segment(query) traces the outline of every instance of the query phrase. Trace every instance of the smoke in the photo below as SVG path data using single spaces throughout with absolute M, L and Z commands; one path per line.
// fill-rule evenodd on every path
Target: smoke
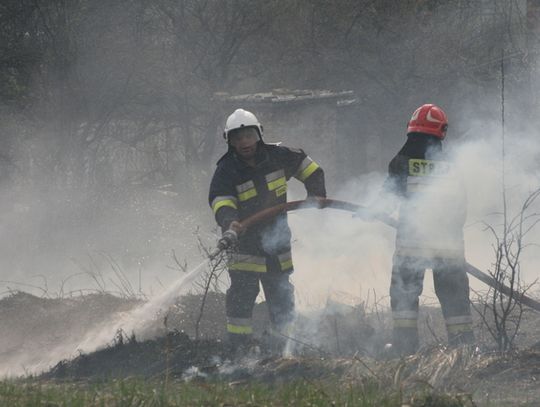
M 42 118 L 23 121 L 5 133 L 15 140 L 23 139 L 13 157 L 23 179 L 2 187 L 0 197 L 0 259 L 3 293 L 20 288 L 47 296 L 63 296 L 99 289 L 123 295 L 142 292 L 158 299 L 142 313 L 108 323 L 101 332 L 89 332 L 82 348 L 90 350 L 110 340 L 118 326 L 128 330 L 141 325 L 177 293 L 164 290 L 179 280 L 181 271 L 170 268 L 172 248 L 181 262 L 186 257 L 189 265 L 200 258 L 193 232 L 199 225 L 208 235 L 215 225 L 205 199 L 209 173 L 193 177 L 190 168 L 195 150 L 167 150 L 167 167 L 178 167 L 176 177 L 183 179 L 175 197 L 157 190 L 160 178 L 133 184 L 131 174 L 157 174 L 155 164 L 164 161 L 161 143 L 138 143 L 132 140 L 159 130 L 162 124 L 148 125 L 166 117 L 163 141 L 187 145 L 194 141 L 175 131 L 175 126 L 197 128 L 200 123 L 189 123 L 191 114 L 180 114 L 201 105 L 197 121 L 210 123 L 208 87 L 213 89 L 223 74 L 209 72 L 215 81 L 194 81 L 190 64 L 161 65 L 174 54 L 183 58 L 192 51 L 178 52 L 178 43 L 167 39 L 170 32 L 185 32 L 156 21 L 142 26 L 165 27 L 166 37 L 156 32 L 132 34 L 126 20 L 139 30 L 138 19 L 114 19 L 122 13 L 100 6 L 98 19 L 72 18 L 89 24 L 78 36 L 83 39 L 75 65 L 88 85 L 80 98 L 94 100 L 92 113 L 70 93 L 63 97 L 70 102 L 51 108 L 49 98 L 42 100 Z M 481 2 L 468 14 L 448 3 L 452 14 L 436 13 L 419 23 L 415 16 L 394 15 L 389 24 L 399 24 L 386 31 L 386 13 L 379 13 L 375 28 L 365 31 L 363 22 L 351 27 L 350 45 L 324 46 L 307 53 L 305 48 L 287 51 L 302 58 L 317 56 L 314 64 L 285 60 L 264 47 L 240 47 L 264 55 L 264 69 L 239 69 L 234 65 L 222 69 L 236 73 L 225 81 L 237 83 L 237 72 L 259 72 L 224 91 L 262 91 L 276 87 L 298 86 L 354 89 L 363 104 L 349 126 L 357 126 L 358 138 L 325 144 L 332 115 L 325 107 L 279 110 L 279 114 L 293 117 L 268 123 L 268 138 L 284 135 L 287 145 L 303 148 L 324 167 L 328 176 L 330 196 L 381 209 L 392 206 L 380 200 L 380 190 L 386 175 L 377 164 L 389 162 L 406 137 L 394 131 L 407 120 L 406 114 L 425 101 L 438 103 L 450 113 L 450 128 L 446 148 L 464 178 L 467 195 L 467 222 L 464 228 L 466 259 L 481 270 L 489 270 L 494 260 L 493 237 L 485 228 L 484 222 L 501 231 L 502 191 L 502 157 L 499 83 L 494 83 L 489 63 L 499 57 L 501 27 L 486 25 Z M 395 235 L 394 229 L 377 221 L 368 221 L 340 211 L 311 209 L 290 214 L 297 307 L 302 311 L 322 307 L 330 297 L 360 302 L 368 299 L 387 303 Z M 526 197 L 539 186 L 540 145 L 536 135 L 539 123 L 527 110 L 520 110 L 529 93 L 519 78 L 508 84 L 505 172 L 508 212 L 515 216 Z M 68 161 L 82 168 L 92 161 L 81 152 L 57 147 L 80 137 L 87 127 L 102 128 L 101 110 L 120 113 L 106 131 L 116 143 L 106 142 L 85 154 L 98 157 L 93 177 L 101 187 L 87 191 L 84 185 L 68 191 L 57 186 L 75 182 Z M 358 161 L 365 160 L 368 173 L 343 178 L 336 173 L 340 158 L 346 153 Z M 537 277 L 540 255 L 533 245 L 525 250 L 522 265 L 524 283 L 532 283 Z M 79 346 L 80 342 L 64 344 L 49 356 L 62 359 Z M 49 90 L 80 89 L 80 84 L 63 83 L 63 73 Z M 280 233 L 267 234 L 264 244 L 269 250 L 280 246 Z M 525 239 L 531 245 L 540 243 L 540 228 L 536 227 Z M 71 130 L 56 139 L 56 122 L 70 124 Z M 301 184 L 291 187 L 290 200 L 305 197 Z M 429 273 L 425 279 L 424 297 L 434 296 Z M 454 12 L 479 22 L 455 24 Z M 194 66 L 218 66 L 218 62 L 202 63 L 198 55 Z M 203 31 L 187 33 L 198 39 L 208 37 Z M 482 284 L 470 278 L 473 289 L 485 289 Z M 304 29 L 300 20 L 285 27 Z M 163 53 L 168 43 L 173 44 L 173 54 Z M 270 80 L 259 79 L 260 72 L 268 71 Z M 117 144 L 134 144 L 136 148 L 120 149 Z M 166 116 L 148 114 L 152 110 L 168 112 Z M 50 54 L 72 55 L 62 48 Z M 152 39 L 125 45 L 124 40 Z M 439 228 L 436 216 L 427 227 Z M 284 35 L 278 42 L 297 43 Z M 311 50 L 314 32 L 307 30 Z M 335 26 L 320 27 L 330 31 L 334 39 Z M 100 38 L 95 48 L 88 48 L 94 38 Z M 419 35 L 419 25 L 431 33 Z M 124 124 L 140 116 L 141 123 Z M 90 130 L 89 137 L 104 135 Z M 54 179 L 55 173 L 71 180 Z M 252 61 L 251 53 L 241 61 Z M 48 135 L 40 128 L 51 127 Z M 334 55 L 341 47 L 347 52 Z M 428 206 L 425 211 L 441 211 Z M 334 21 L 331 14 L 323 20 Z
M 313 210 L 300 212 L 290 215 L 294 240 L 293 249 L 295 272 L 293 276 L 300 308 L 308 308 L 314 305 L 323 305 L 332 292 L 344 292 L 362 301 L 373 290 L 379 298 L 386 296 L 389 288 L 395 239 L 395 230 L 379 222 L 367 222 L 360 218 L 352 218 L 350 214 L 327 209 L 322 211 Z M 495 259 L 493 250 L 494 238 L 486 229 L 486 225 L 491 225 L 498 233 L 502 233 L 503 194 L 501 128 L 499 123 L 488 119 L 471 124 L 472 134 L 483 134 L 476 139 L 455 140 L 444 147 L 463 180 L 466 192 L 467 220 L 464 229 L 466 260 L 483 271 L 489 270 Z M 534 137 L 534 132 L 506 131 L 504 170 L 508 217 L 512 217 L 518 214 L 526 198 L 540 186 L 537 162 L 540 152 L 540 144 Z M 340 188 L 333 197 L 351 201 L 375 208 L 392 207 L 386 202 L 381 202 L 381 187 L 386 175 L 382 173 L 371 173 L 350 181 Z M 448 211 L 460 206 L 461 197 L 455 195 L 446 198 L 443 207 L 440 200 L 430 199 L 420 203 L 423 214 L 433 216 L 422 216 L 421 221 L 426 229 L 441 232 L 438 236 L 444 236 L 445 220 L 450 217 Z M 524 249 L 522 265 L 522 278 L 525 285 L 536 281 L 539 257 L 533 245 L 540 243 L 540 228 L 536 227 L 526 237 L 525 244 L 530 245 Z M 424 296 L 434 297 L 430 276 L 426 275 Z M 470 277 L 471 287 L 476 290 L 485 290 L 486 286 Z M 539 208 L 540 202 L 536 202 L 530 214 Z M 478 132 L 475 126 L 481 126 L 482 131 Z M 448 139 L 453 139 L 450 132 Z
M 358 303 L 366 301 L 387 303 L 395 240 L 395 229 L 377 221 L 367 221 L 360 217 L 353 217 L 350 213 L 329 209 L 307 209 L 288 214 L 292 233 L 292 244 L 295 273 L 291 276 L 296 288 L 297 308 L 303 313 L 326 306 L 329 298 L 336 302 Z M 478 121 L 483 137 L 455 140 L 449 133 L 446 147 L 451 159 L 463 177 L 467 194 L 467 221 L 464 229 L 466 257 L 469 262 L 484 271 L 488 270 L 494 260 L 492 235 L 486 231 L 483 222 L 490 224 L 497 230 L 501 230 L 502 192 L 502 174 L 500 125 L 494 120 Z M 128 332 L 135 331 L 140 338 L 151 337 L 154 333 L 144 333 L 145 321 L 150 321 L 176 296 L 181 293 L 186 282 L 171 277 L 169 281 L 179 281 L 163 294 L 155 297 L 149 304 L 130 313 L 121 315 L 87 334 L 84 339 L 71 342 L 69 338 L 34 367 L 38 370 L 60 359 L 73 355 L 76 349 L 91 351 L 109 342 L 118 328 Z M 521 132 L 507 131 L 505 151 L 505 180 L 507 195 L 508 212 L 513 215 L 518 212 L 525 198 L 540 185 L 537 161 L 540 154 L 540 143 L 533 138 L 534 132 Z M 384 210 L 393 206 L 391 202 L 381 202 L 380 190 L 387 174 L 380 172 L 373 172 L 349 180 L 338 188 L 334 185 L 328 185 L 333 197 Z M 537 275 L 536 271 L 540 258 L 533 246 L 525 250 L 522 265 L 524 283 L 532 283 Z M 301 184 L 291 185 L 289 200 L 302 199 L 305 193 Z M 540 243 L 540 228 L 533 228 L 525 243 L 534 244 Z M 434 296 L 429 273 L 425 277 L 424 298 Z M 472 289 L 485 289 L 482 283 L 470 278 Z M 276 234 L 268 234 L 267 244 L 274 247 Z M 29 219 L 25 207 L 18 207 L 22 218 Z M 425 210 L 436 212 L 441 209 L 428 206 Z M 11 218 L 9 225 L 17 224 L 16 218 Z M 432 227 L 436 228 L 440 225 L 435 218 Z M 538 203 L 531 211 L 538 210 Z M 162 270 L 154 270 L 157 276 Z
M 296 287 L 299 308 L 324 305 L 331 292 L 345 292 L 361 301 L 370 291 L 375 290 L 378 294 L 387 292 L 389 280 L 387 271 L 391 269 L 392 247 L 392 239 L 395 233 L 391 227 L 375 222 L 366 222 L 359 218 L 353 218 L 351 213 L 329 209 L 321 210 L 311 209 L 291 214 L 289 218 L 293 235 L 293 257 L 295 269 L 292 279 Z M 333 197 L 354 202 L 368 204 L 378 193 L 377 185 L 382 183 L 383 178 L 382 174 L 370 174 L 351 181 L 338 193 Z
M 465 175 L 468 197 L 468 222 L 465 232 L 467 257 L 471 263 L 484 270 L 490 267 L 494 260 L 493 248 L 494 238 L 486 229 L 484 223 L 494 227 L 502 237 L 503 187 L 502 158 L 500 127 L 495 124 L 489 126 L 484 123 L 484 128 L 488 129 L 487 136 L 476 141 L 467 142 L 456 149 L 456 160 Z M 528 132 L 508 132 L 505 145 L 504 180 L 508 218 L 510 219 L 519 214 L 526 199 L 532 192 L 540 187 L 537 166 L 538 155 L 540 151 L 540 144 L 534 138 L 535 131 Z M 532 283 L 536 279 L 537 257 L 533 246 L 524 247 L 522 262 L 522 276 L 525 282 Z M 534 245 L 540 243 L 540 230 L 536 226 L 525 238 L 525 245 Z M 534 214 L 538 209 L 540 202 L 535 202 L 528 214 Z M 528 226 L 532 221 L 527 221 Z
M 0 363 L 0 375 L 16 375 L 25 372 L 39 373 L 49 368 L 59 361 L 72 359 L 76 354 L 88 353 L 106 347 L 116 335 L 121 334 L 134 335 L 139 340 L 151 339 L 163 333 L 160 324 L 156 325 L 156 321 L 168 311 L 178 297 L 188 292 L 197 278 L 204 272 L 209 260 L 205 260 L 192 269 L 157 295 L 128 311 L 112 313 L 106 316 L 97 324 L 78 335 L 65 336 L 59 341 L 55 341 L 53 346 L 38 355 L 32 352 L 21 354 L 16 362 L 12 360 L 8 363 Z
M 266 253 L 275 254 L 283 253 L 288 247 L 290 240 L 290 233 L 288 230 L 287 219 L 284 217 L 280 217 L 275 221 L 261 233 L 261 246 Z
M 190 208 L 181 197 L 163 194 L 159 189 L 142 186 L 116 188 L 104 186 L 92 190 L 55 188 L 50 186 L 44 191 L 25 185 L 15 188 L 2 188 L 3 193 L 0 199 L 1 224 L 0 229 L 0 255 L 2 267 L 0 274 L 2 293 L 19 289 L 48 297 L 65 296 L 87 292 L 106 291 L 122 296 L 133 296 L 158 292 L 171 281 L 175 280 L 182 274 L 172 256 L 173 250 L 180 263 L 186 260 L 188 266 L 201 259 L 197 246 L 197 231 L 202 224 L 206 233 L 198 233 L 203 241 L 209 240 L 212 228 L 212 220 L 206 207 Z

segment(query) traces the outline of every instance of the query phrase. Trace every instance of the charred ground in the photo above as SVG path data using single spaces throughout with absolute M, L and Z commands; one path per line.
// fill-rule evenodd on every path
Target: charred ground
M 424 347 L 420 354 L 404 359 L 388 357 L 383 348 L 389 333 L 388 315 L 383 311 L 373 314 L 361 306 L 354 307 L 330 302 L 318 315 L 301 315 L 298 323 L 300 327 L 295 342 L 296 356 L 284 358 L 267 353 L 261 337 L 259 354 L 233 358 L 223 341 L 224 299 L 221 293 L 210 293 L 206 300 L 204 316 L 199 327 L 199 339 L 194 339 L 195 326 L 202 299 L 200 295 L 190 294 L 183 297 L 166 313 L 155 317 L 154 338 L 144 340 L 131 333 L 118 331 L 107 346 L 92 352 L 74 352 L 73 357 L 54 361 L 46 356 L 49 349 L 54 349 L 67 338 L 81 338 L 89 327 L 99 324 L 115 313 L 126 311 L 139 305 L 140 301 L 119 298 L 108 294 L 96 294 L 64 299 L 46 299 L 18 292 L 0 300 L 0 317 L 10 329 L 3 330 L 0 339 L 4 350 L 2 359 L 11 363 L 22 360 L 24 364 L 42 368 L 39 380 L 54 381 L 93 381 L 113 378 L 142 377 L 149 379 L 193 380 L 210 383 L 223 382 L 239 385 L 250 383 L 290 383 L 298 380 L 349 383 L 357 383 L 367 380 L 376 382 L 378 386 L 414 392 L 420 389 L 434 389 L 438 391 L 469 394 L 478 402 L 494 401 L 515 405 L 540 399 L 537 381 L 540 377 L 540 345 L 532 343 L 536 335 L 538 316 L 527 312 L 519 338 L 521 350 L 502 355 L 489 351 L 489 343 L 481 330 L 477 330 L 478 337 L 484 342 L 481 348 L 449 349 L 439 343 L 444 340 L 443 323 L 435 307 L 422 307 Z M 264 304 L 259 304 L 255 311 L 257 331 L 263 333 L 268 323 Z M 46 367 L 42 360 L 49 360 Z

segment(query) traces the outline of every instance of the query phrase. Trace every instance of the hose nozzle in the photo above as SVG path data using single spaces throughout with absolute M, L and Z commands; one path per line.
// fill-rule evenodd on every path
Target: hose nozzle
M 238 235 L 233 229 L 229 229 L 223 233 L 217 244 L 216 248 L 210 255 L 210 260 L 216 257 L 223 251 L 233 247 L 237 245 L 238 239 Z

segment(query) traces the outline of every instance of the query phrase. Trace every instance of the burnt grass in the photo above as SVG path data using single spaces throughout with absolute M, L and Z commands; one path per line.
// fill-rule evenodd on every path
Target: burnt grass
M 75 343 L 81 340 L 92 329 L 98 326 L 109 317 L 115 313 L 128 311 L 142 302 L 132 298 L 122 298 L 106 293 L 96 293 L 71 297 L 57 298 L 38 297 L 24 292 L 17 291 L 0 299 L 0 321 L 2 328 L 0 332 L 0 366 L 2 370 L 13 368 L 20 373 L 21 367 L 31 368 L 38 365 L 41 370 L 55 364 L 59 359 L 52 362 L 46 356 L 61 344 L 68 342 Z
M 225 301 L 223 293 L 209 292 L 205 300 L 204 313 L 200 319 L 202 296 L 197 294 L 188 294 L 180 298 L 168 309 L 155 316 L 150 326 L 146 327 L 153 334 L 142 339 L 129 332 L 118 331 L 103 348 L 90 353 L 70 348 L 60 357 L 54 358 L 63 352 L 50 352 L 65 343 L 71 346 L 78 343 L 95 327 L 108 322 L 115 313 L 128 311 L 141 304 L 137 299 L 119 298 L 104 292 L 70 298 L 41 298 L 22 292 L 16 292 L 0 300 L 0 318 L 5 328 L 0 333 L 0 343 L 4 357 L 0 364 L 4 368 L 23 366 L 35 368 L 29 373 L 42 374 L 44 378 L 73 379 L 135 376 L 152 377 L 165 374 L 180 376 L 186 369 L 195 366 L 202 372 L 212 372 L 232 358 L 225 345 Z M 298 339 L 305 344 L 302 354 L 309 356 L 350 356 L 374 344 L 374 330 L 366 318 L 364 309 L 338 306 L 334 304 L 315 317 L 300 317 L 298 322 L 302 327 L 303 336 Z M 255 331 L 260 339 L 269 326 L 267 307 L 264 303 L 256 305 L 253 314 Z M 268 357 L 268 350 L 260 340 L 263 358 Z M 240 369 L 235 368 L 230 377 L 243 376 Z M 287 372 L 298 370 L 292 365 L 288 365 Z
M 156 377 L 161 377 L 168 374 L 174 377 L 181 377 L 186 370 L 193 366 L 200 366 L 201 371 L 210 371 L 215 368 L 216 360 L 220 360 L 226 356 L 226 350 L 222 341 L 216 340 L 203 340 L 193 341 L 183 332 L 173 331 L 160 338 L 140 342 L 133 336 L 128 338 L 120 331 L 113 343 L 107 347 L 89 354 L 81 354 L 74 359 L 61 361 L 49 371 L 40 376 L 45 379 L 82 379 L 89 378 L 98 379 L 121 378 L 131 376 L 151 378 Z
M 51 360 L 48 352 L 64 340 L 82 337 L 93 327 L 109 320 L 115 313 L 128 311 L 142 302 L 133 299 L 121 298 L 103 293 L 60 299 L 41 298 L 18 292 L 0 299 L 0 318 L 4 328 L 0 333 L 2 363 L 8 365 L 26 355 L 25 363 L 36 362 L 42 370 L 29 372 L 46 381 L 88 381 L 132 377 L 161 380 L 165 377 L 207 381 L 285 383 L 297 380 L 332 380 L 356 382 L 374 378 L 381 385 L 417 388 L 418 383 L 427 383 L 434 388 L 485 395 L 500 400 L 540 400 L 540 341 L 538 313 L 526 312 L 518 338 L 521 350 L 503 356 L 484 350 L 451 350 L 444 346 L 444 322 L 437 307 L 421 307 L 421 320 L 426 323 L 420 328 L 424 342 L 423 351 L 407 359 L 386 358 L 382 352 L 390 328 L 388 312 L 374 313 L 364 307 L 330 303 L 319 314 L 299 315 L 297 338 L 304 343 L 294 357 L 284 358 L 273 355 L 259 342 L 262 353 L 254 357 L 233 357 L 225 343 L 225 310 L 223 293 L 210 292 L 206 300 L 203 317 L 198 325 L 202 296 L 194 294 L 183 296 L 167 310 L 156 316 L 149 330 L 155 333 L 147 340 L 119 330 L 103 348 L 90 353 L 80 352 L 65 360 Z M 269 323 L 265 304 L 258 304 L 254 311 L 254 324 L 256 332 L 261 335 Z M 489 339 L 477 324 L 475 331 L 478 339 L 484 344 Z

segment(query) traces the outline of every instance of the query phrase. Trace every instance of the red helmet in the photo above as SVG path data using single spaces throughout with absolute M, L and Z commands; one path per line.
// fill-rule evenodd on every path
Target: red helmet
M 408 123 L 407 133 L 423 133 L 432 135 L 442 140 L 446 136 L 446 132 L 448 127 L 448 118 L 444 111 L 439 107 L 433 104 L 425 104 L 416 109 Z

